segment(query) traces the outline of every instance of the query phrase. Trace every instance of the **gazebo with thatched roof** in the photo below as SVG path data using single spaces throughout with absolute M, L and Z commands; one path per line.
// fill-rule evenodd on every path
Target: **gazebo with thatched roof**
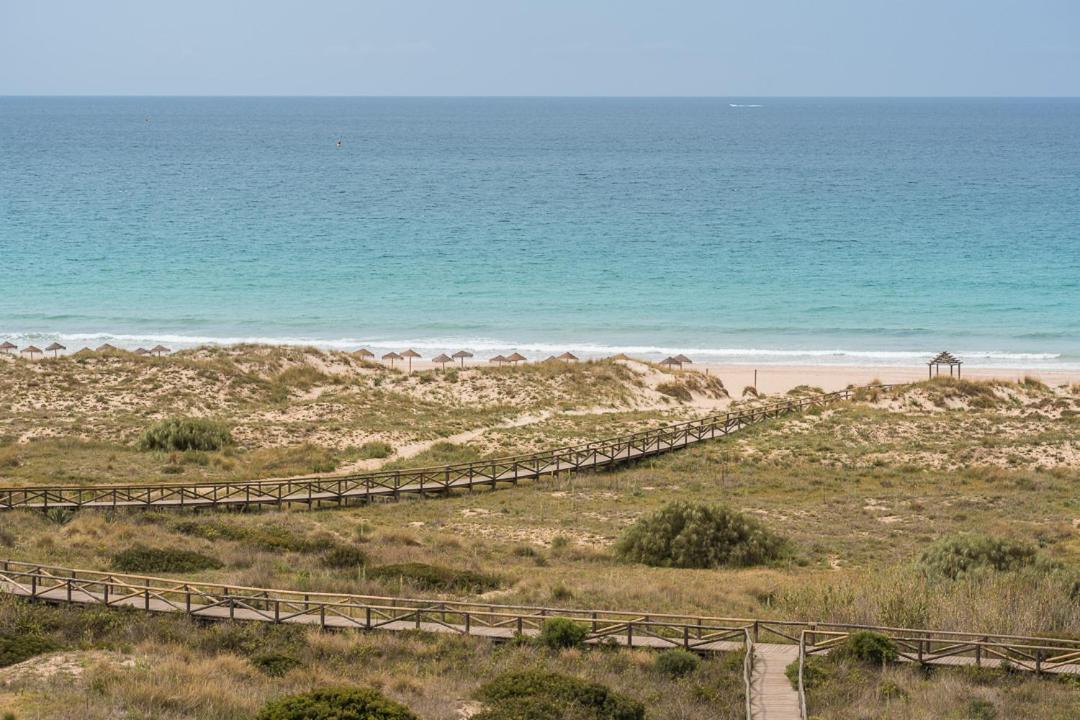
M 442 369 L 446 369 L 445 368 L 446 363 L 452 362 L 452 358 L 445 354 L 440 354 L 432 359 L 432 362 L 440 364 Z
M 166 353 L 170 353 L 172 351 L 161 344 L 159 344 L 149 350 L 149 351 L 159 357 Z
M 66 347 L 55 341 L 45 348 L 46 352 L 54 352 L 54 358 L 58 357 L 58 352 L 62 350 L 66 350 Z
M 404 356 L 392 351 L 381 356 L 383 361 L 389 361 L 390 367 L 393 368 L 395 360 L 402 360 Z
M 464 350 L 461 350 L 452 354 L 452 358 L 460 360 L 460 364 L 463 369 L 464 366 L 464 362 L 466 358 L 470 358 L 474 357 L 473 353 Z
M 412 360 L 415 358 L 421 358 L 421 355 L 414 350 L 410 348 L 401 353 L 401 357 L 408 359 L 408 369 L 410 373 L 411 371 Z
M 557 359 L 569 362 L 578 361 L 578 357 L 568 351 L 559 355 Z
M 5 341 L 4 343 L 0 344 L 0 352 L 5 354 L 9 354 L 11 350 L 17 349 L 17 345 L 14 344 L 9 341 Z
M 33 345 L 31 345 L 19 351 L 23 354 L 29 354 L 30 360 L 34 360 L 34 354 L 43 354 L 42 350 Z
M 943 351 L 928 362 L 929 377 L 932 378 L 936 375 L 940 377 L 940 367 L 946 364 L 949 368 L 949 376 L 953 377 L 953 368 L 956 367 L 956 376 L 959 380 L 961 376 L 961 371 L 962 361 L 947 351 Z
M 514 352 L 514 353 L 507 357 L 507 362 L 508 360 L 511 364 L 515 364 L 518 362 L 525 361 L 528 359 L 518 352 Z

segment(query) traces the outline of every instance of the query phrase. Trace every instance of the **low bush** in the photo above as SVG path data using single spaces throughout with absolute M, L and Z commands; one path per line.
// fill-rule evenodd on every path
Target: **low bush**
M 502 580 L 495 576 L 468 570 L 461 570 L 413 562 L 380 566 L 367 570 L 367 576 L 374 579 L 406 582 L 421 590 L 479 593 L 499 588 Z
M 358 455 L 359 459 L 383 459 L 392 455 L 395 449 L 388 443 L 381 441 L 370 441 L 363 444 L 358 450 Z
M 685 568 L 713 568 L 723 566 L 745 566 L 763 563 L 780 558 L 786 546 L 785 541 L 769 531 L 757 520 L 728 508 L 682 502 L 675 502 L 652 514 L 640 519 L 628 529 L 616 546 L 616 553 L 623 560 L 655 566 Z
M 680 648 L 661 652 L 656 658 L 655 668 L 660 672 L 671 677 L 680 677 L 688 675 L 696 671 L 700 663 L 699 657 L 693 653 Z
M 534 720 L 562 718 L 577 720 L 645 720 L 645 710 L 641 703 L 617 693 L 602 685 L 588 682 L 572 676 L 535 670 L 502 674 L 481 688 L 477 697 L 485 703 L 485 709 L 473 716 L 473 720 Z
M 830 657 L 837 659 L 849 658 L 863 663 L 875 665 L 882 665 L 894 662 L 898 659 L 898 652 L 896 644 L 889 638 L 879 633 L 871 631 L 860 631 L 849 634 L 843 642 L 830 652 Z
M 4 667 L 18 663 L 38 655 L 53 651 L 58 649 L 58 645 L 49 638 L 33 633 L 20 633 L 18 634 L 0 634 L 0 667 Z
M 171 418 L 159 422 L 146 429 L 139 439 L 138 446 L 140 450 L 180 451 L 213 451 L 232 444 L 233 440 L 231 434 L 227 428 L 219 423 L 201 418 Z
M 542 625 L 540 635 L 541 642 L 553 650 L 578 646 L 584 641 L 589 632 L 588 627 L 571 619 L 557 617 L 545 620 Z
M 281 677 L 287 674 L 292 669 L 302 666 L 300 661 L 288 655 L 277 653 L 267 653 L 254 656 L 250 661 L 253 666 L 261 672 L 270 677 Z
M 190 572 L 223 567 L 218 559 L 193 551 L 171 548 L 152 548 L 140 545 L 136 545 L 113 555 L 112 566 L 117 570 L 125 572 L 174 573 Z
M 939 539 L 925 550 L 918 563 L 929 574 L 954 580 L 968 573 L 983 570 L 1004 571 L 1015 570 L 1035 563 L 1037 554 L 1036 546 L 1003 538 L 972 534 L 947 536 Z
M 256 720 L 418 720 L 417 716 L 405 706 L 386 698 L 375 690 L 359 688 L 324 688 L 306 693 L 284 697 L 270 702 L 256 715 Z
M 666 396 L 671 397 L 684 402 L 691 402 L 693 398 L 689 389 L 675 382 L 660 383 L 655 387 L 656 391 Z
M 322 563 L 325 567 L 341 569 L 355 568 L 366 564 L 366 556 L 363 551 L 356 547 L 351 545 L 340 545 L 333 548 L 322 557 Z

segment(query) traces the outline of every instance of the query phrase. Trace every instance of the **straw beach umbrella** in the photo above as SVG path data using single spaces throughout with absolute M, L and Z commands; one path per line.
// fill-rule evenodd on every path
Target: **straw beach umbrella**
M 119 350 L 110 344 L 106 343 L 96 348 L 94 352 L 113 352 Z
M 151 352 L 159 357 L 166 353 L 170 353 L 172 351 L 170 349 L 160 344 L 159 344 L 149 350 Z
M 402 355 L 392 351 L 383 355 L 382 358 L 383 361 L 389 361 L 390 367 L 393 368 L 394 366 L 394 361 L 403 359 Z
M 506 358 L 511 364 L 516 364 L 517 362 L 526 361 L 527 359 L 526 357 L 517 352 L 515 352 Z
M 18 346 L 8 341 L 3 342 L 5 343 L 0 344 L 0 351 L 4 354 L 9 354 L 11 350 L 16 350 Z
M 682 354 L 674 356 L 674 360 L 678 363 L 681 369 L 683 364 L 691 364 L 694 362 L 689 358 Z
M 444 354 L 440 354 L 432 359 L 432 362 L 437 363 L 441 365 L 442 369 L 446 369 L 445 368 L 446 363 L 452 362 L 452 358 Z
M 558 362 L 558 358 L 557 358 L 553 355 L 546 357 L 542 362 L 545 363 L 549 363 Z
M 464 350 L 460 350 L 452 355 L 452 358 L 460 360 L 460 364 L 463 369 L 464 366 L 464 362 L 466 358 L 470 358 L 474 357 L 473 353 Z
M 137 355 L 147 355 L 151 354 L 149 350 L 144 348 L 140 347 L 132 351 Z
M 678 365 L 680 363 L 673 357 L 668 357 L 658 363 L 663 366 L 665 365 L 670 367 Z
M 500 354 L 490 358 L 489 362 L 497 364 L 503 364 L 509 362 L 508 358 Z
M 568 351 L 560 355 L 557 359 L 569 362 L 578 361 L 578 357 Z
M 41 354 L 44 352 L 35 346 L 31 345 L 20 351 L 24 354 L 29 354 L 30 360 L 34 360 L 34 354 Z
M 375 358 L 375 354 L 369 350 L 365 348 L 360 348 L 353 353 L 363 361 Z
M 58 357 L 58 352 L 62 350 L 66 350 L 66 347 L 62 345 L 57 342 L 54 342 L 45 349 L 48 352 L 54 352 L 54 358 Z
M 401 357 L 408 358 L 408 369 L 411 373 L 411 367 L 413 358 L 421 358 L 421 355 L 412 349 L 411 348 L 401 353 Z

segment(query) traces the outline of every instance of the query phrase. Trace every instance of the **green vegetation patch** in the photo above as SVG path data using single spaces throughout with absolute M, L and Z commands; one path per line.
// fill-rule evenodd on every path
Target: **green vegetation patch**
M 540 639 L 544 644 L 553 649 L 574 647 L 583 643 L 589 632 L 588 626 L 574 621 L 568 618 L 556 618 L 545 620 L 541 628 Z
M 918 562 L 929 574 L 954 580 L 967 574 L 980 571 L 1010 571 L 1033 565 L 1037 559 L 1037 549 L 1033 545 L 1009 539 L 976 534 L 948 536 L 941 538 L 926 549 Z
M 655 566 L 683 568 L 712 568 L 724 566 L 746 566 L 764 563 L 780 558 L 786 548 L 786 541 L 768 530 L 757 520 L 727 507 L 674 501 L 655 513 L 640 519 L 626 531 L 616 546 L 616 553 L 622 560 Z
M 125 572 L 154 573 L 181 573 L 220 568 L 224 565 L 217 559 L 195 551 L 171 548 L 153 548 L 140 545 L 136 545 L 112 555 L 112 566 L 117 570 Z
M 284 697 L 270 702 L 256 715 L 256 720 L 418 720 L 416 715 L 403 705 L 388 699 L 375 690 L 362 688 L 324 688 L 306 693 Z
M 138 442 L 139 449 L 144 450 L 177 451 L 211 451 L 218 450 L 227 445 L 233 444 L 231 433 L 225 426 L 217 422 L 200 418 L 170 418 L 154 424 L 143 432 Z
M 287 674 L 291 670 L 302 666 L 303 663 L 289 655 L 278 653 L 266 653 L 252 657 L 250 661 L 253 666 L 265 675 L 272 677 L 281 677 Z
M 473 716 L 473 720 L 533 720 L 563 718 L 578 720 L 645 720 L 644 705 L 617 693 L 604 686 L 566 675 L 536 670 L 502 674 L 481 688 L 477 696 L 487 706 L 478 714 Z
M 700 658 L 695 654 L 681 648 L 676 648 L 659 653 L 656 658 L 655 667 L 661 673 L 673 677 L 681 677 L 689 675 L 696 671 L 700 664 Z
M 367 577 L 380 580 L 405 582 L 420 590 L 471 593 L 480 593 L 499 588 L 502 580 L 496 576 L 468 570 L 462 570 L 414 562 L 409 563 L 393 564 L 367 569 Z
M 22 633 L 18 634 L 0 634 L 0 668 L 15 664 L 39 655 L 57 650 L 59 646 L 49 638 L 33 633 Z

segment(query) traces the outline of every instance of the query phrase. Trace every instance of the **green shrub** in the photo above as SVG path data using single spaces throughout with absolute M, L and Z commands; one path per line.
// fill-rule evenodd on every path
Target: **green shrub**
M 233 443 L 229 430 L 219 423 L 201 418 L 171 418 L 159 422 L 146 429 L 139 439 L 138 446 L 140 450 L 180 451 L 212 451 Z
M 673 677 L 681 677 L 692 673 L 697 670 L 700 663 L 699 657 L 693 653 L 680 648 L 661 652 L 657 657 L 655 663 L 656 669 L 663 674 Z
M 413 562 L 387 565 L 369 569 L 367 573 L 368 578 L 393 581 L 405 581 L 421 590 L 479 593 L 495 589 L 500 586 L 501 580 L 495 576 L 467 570 L 461 570 Z
M 577 720 L 644 720 L 645 712 L 642 704 L 615 692 L 602 685 L 587 682 L 578 678 L 554 673 L 535 670 L 500 675 L 480 689 L 478 696 L 485 704 L 485 709 L 473 716 L 473 720 L 553 720 L 561 718 Z
M 640 519 L 628 529 L 616 546 L 616 554 L 624 560 L 656 566 L 686 568 L 711 568 L 723 566 L 747 566 L 780 558 L 786 546 L 785 540 L 769 532 L 758 520 L 724 507 L 680 502 L 673 502 L 657 512 Z
M 178 573 L 220 568 L 223 564 L 217 559 L 194 551 L 170 548 L 152 548 L 140 545 L 136 545 L 113 555 L 112 566 L 117 570 L 127 572 L 155 572 Z
M 889 638 L 879 633 L 871 631 L 858 631 L 851 634 L 829 654 L 836 659 L 849 658 L 865 663 L 875 665 L 881 665 L 897 661 L 898 656 L 897 645 Z
M 992 702 L 981 699 L 971 699 L 968 705 L 967 716 L 970 720 L 995 720 L 997 717 L 997 711 Z
M 388 443 L 381 441 L 370 441 L 363 444 L 359 449 L 359 459 L 383 459 L 392 455 L 395 449 Z
M 1018 569 L 1035 563 L 1037 551 L 1033 545 L 1002 538 L 973 534 L 948 536 L 941 538 L 926 549 L 919 560 L 920 565 L 930 574 L 955 580 L 963 575 L 980 570 L 1006 571 Z
M 340 545 L 333 548 L 322 557 L 322 564 L 327 567 L 340 569 L 351 568 L 355 568 L 366 564 L 366 556 L 363 551 L 356 547 L 351 545 Z
M 38 655 L 53 651 L 58 649 L 58 645 L 50 639 L 34 633 L 0 634 L 0 667 L 4 667 L 18 663 Z
M 278 653 L 266 653 L 254 657 L 250 659 L 251 664 L 261 672 L 271 677 L 281 677 L 287 674 L 292 669 L 302 666 L 300 661 L 290 656 Z
M 545 620 L 542 625 L 540 635 L 541 641 L 550 648 L 556 649 L 574 647 L 581 644 L 589 633 L 588 627 L 571 619 L 557 617 Z
M 808 690 L 823 685 L 832 675 L 832 670 L 826 657 L 816 656 L 809 656 L 804 659 L 803 674 L 803 687 Z M 798 688 L 799 661 L 795 660 L 785 667 L 785 674 L 794 689 Z
M 311 692 L 285 697 L 270 702 L 256 715 L 256 720 L 419 720 L 407 707 L 388 699 L 375 690 L 358 688 L 323 688 Z

